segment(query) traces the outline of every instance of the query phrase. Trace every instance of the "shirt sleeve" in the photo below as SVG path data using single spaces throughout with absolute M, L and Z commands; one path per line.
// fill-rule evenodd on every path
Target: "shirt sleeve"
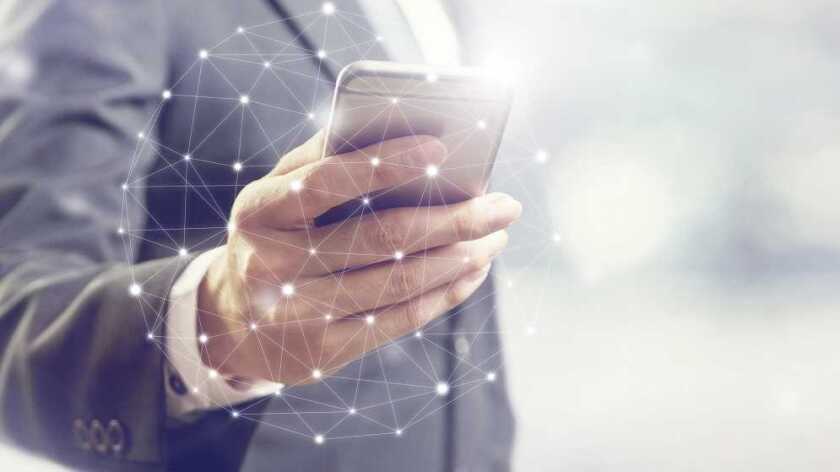
M 167 393 L 167 411 L 170 418 L 183 420 L 198 412 L 214 409 L 230 409 L 234 413 L 234 405 L 265 396 L 279 393 L 284 384 L 265 381 L 250 382 L 242 379 L 226 379 L 202 361 L 200 353 L 203 337 L 198 328 L 197 317 L 197 296 L 198 288 L 211 263 L 225 252 L 223 246 L 202 254 L 192 261 L 176 281 L 171 290 L 167 319 L 165 346 L 168 360 L 164 373 Z

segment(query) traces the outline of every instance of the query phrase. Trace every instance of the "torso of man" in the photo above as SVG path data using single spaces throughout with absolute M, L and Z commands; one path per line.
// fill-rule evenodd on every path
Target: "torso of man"
M 181 243 L 196 251 L 224 244 L 226 217 L 238 190 L 270 169 L 279 157 L 304 141 L 326 122 L 335 72 L 351 60 L 397 57 L 447 64 L 458 63 L 459 50 L 452 25 L 441 3 L 398 0 L 380 9 L 391 14 L 377 17 L 375 6 L 386 1 L 335 2 L 337 11 L 326 19 L 313 2 L 276 2 L 291 19 L 284 21 L 270 1 L 178 0 L 167 3 L 168 78 L 174 97 L 161 108 L 154 138 L 161 143 L 150 157 L 146 193 L 146 229 L 141 246 L 141 259 L 170 257 Z M 491 385 L 483 380 L 488 370 L 503 372 L 491 287 L 488 283 L 465 307 L 424 328 L 424 336 L 403 338 L 351 364 L 334 377 L 317 384 L 291 389 L 247 408 L 234 420 L 222 409 L 223 426 L 211 430 L 199 420 L 175 421 L 169 436 L 178 455 L 173 462 L 177 467 L 209 465 L 234 442 L 248 441 L 248 431 L 255 428 L 242 470 L 442 471 L 447 470 L 503 470 L 510 452 L 512 420 L 502 377 Z M 452 386 L 445 397 L 435 390 L 441 380 Z M 243 112 L 238 101 L 245 90 L 251 101 Z M 209 58 L 201 61 L 197 52 L 210 48 Z M 323 48 L 327 65 L 313 57 Z M 323 434 L 327 440 L 318 445 L 312 438 Z

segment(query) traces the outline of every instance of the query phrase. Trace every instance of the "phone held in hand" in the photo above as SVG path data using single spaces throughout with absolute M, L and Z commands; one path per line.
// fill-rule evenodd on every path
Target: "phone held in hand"
M 441 140 L 447 148 L 447 159 L 439 168 L 429 169 L 428 176 L 358 199 L 354 199 L 321 215 L 315 222 L 321 226 L 378 209 L 456 203 L 485 193 L 506 124 L 512 100 L 512 93 L 509 87 L 476 69 L 464 68 L 449 68 L 378 61 L 357 61 L 343 68 L 337 80 L 325 142 L 324 156 L 341 154 L 361 149 L 388 139 L 410 136 L 431 135 Z

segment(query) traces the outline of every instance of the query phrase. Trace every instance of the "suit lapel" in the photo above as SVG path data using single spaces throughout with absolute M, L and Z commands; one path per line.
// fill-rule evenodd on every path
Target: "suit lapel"
M 306 50 L 312 54 L 312 60 L 319 64 L 321 72 L 334 81 L 342 67 L 354 61 L 364 59 L 387 60 L 388 56 L 377 38 L 378 33 L 372 26 L 361 6 L 357 0 L 335 0 L 336 11 L 330 15 L 325 15 L 321 10 L 321 3 L 310 0 L 266 0 L 280 18 L 286 21 Z M 323 51 L 327 56 L 322 59 L 318 58 L 318 51 Z

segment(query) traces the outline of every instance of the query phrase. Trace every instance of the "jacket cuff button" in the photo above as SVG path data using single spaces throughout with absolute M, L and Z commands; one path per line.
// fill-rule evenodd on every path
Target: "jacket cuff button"
M 89 428 L 90 434 L 90 443 L 97 453 L 104 454 L 108 452 L 108 445 L 104 427 L 98 419 L 92 420 Z
M 107 424 L 106 435 L 106 439 L 112 453 L 117 456 L 120 456 L 127 451 L 127 437 L 124 429 L 121 423 L 117 419 L 113 419 Z
M 91 442 L 90 433 L 85 422 L 81 419 L 75 419 L 73 422 L 73 434 L 76 445 L 81 449 L 87 451 L 91 450 Z

